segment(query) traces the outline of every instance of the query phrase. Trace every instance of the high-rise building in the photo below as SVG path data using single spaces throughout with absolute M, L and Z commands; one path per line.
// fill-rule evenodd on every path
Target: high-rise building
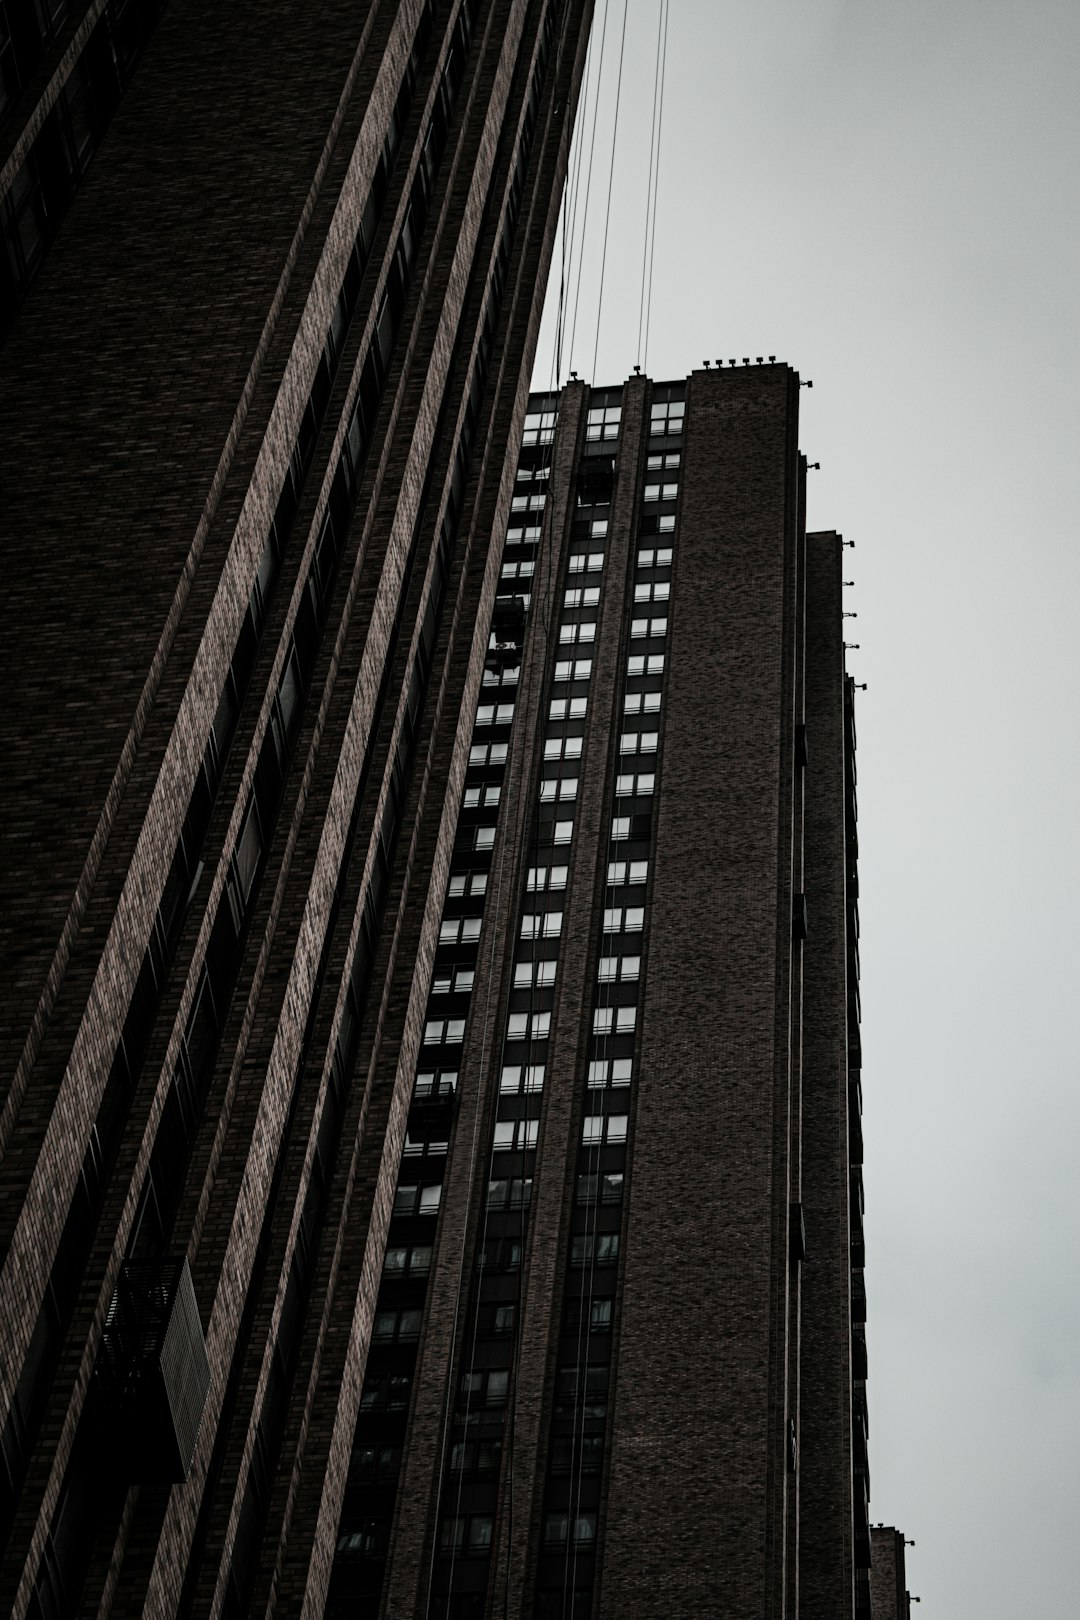
M 393 1077 L 420 1028 L 407 983 L 431 967 L 424 919 L 441 900 L 464 761 L 454 728 L 475 707 L 499 565 L 489 539 L 504 530 L 592 10 L 586 0 L 346 0 L 226 5 L 7 2 L 0 5 L 2 302 L 0 365 L 0 656 L 6 690 L 0 912 L 3 1072 L 0 1122 L 0 1609 L 21 1616 L 321 1609 L 332 1583 L 351 1447 L 409 1091 Z
M 774 362 L 527 397 L 591 8 L 540 0 L 200 9 L 170 0 L 69 206 L 19 270 L 20 305 L 0 354 L 3 717 L 3 1096 L 0 1117 L 0 1605 L 19 1616 L 305 1614 L 401 1617 L 731 1615 L 870 1620 L 853 689 L 844 665 L 841 538 L 807 531 L 796 373 Z M 68 19 L 12 101 L 25 163 L 59 99 L 56 78 L 123 9 L 113 2 Z

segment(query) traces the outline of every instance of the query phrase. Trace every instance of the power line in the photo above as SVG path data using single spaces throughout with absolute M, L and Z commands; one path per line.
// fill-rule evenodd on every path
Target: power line
M 612 134 L 607 201 L 601 265 L 593 362 L 591 376 L 595 380 L 602 309 L 610 213 L 621 89 L 629 0 L 624 0 L 624 12 L 621 37 L 614 117 Z
M 644 349 L 641 362 L 643 370 L 647 371 L 647 360 L 651 313 L 651 304 L 656 231 L 664 93 L 666 78 L 666 58 L 668 22 L 670 15 L 670 0 L 661 0 L 664 17 L 663 43 L 660 76 L 660 99 L 656 141 L 656 161 L 653 179 L 654 191 L 652 211 L 652 236 L 649 258 L 648 293 L 646 308 Z
M 646 213 L 643 249 L 636 356 L 636 361 L 641 364 L 641 343 L 644 308 L 647 265 L 649 254 L 649 228 L 653 197 L 653 169 L 656 140 L 657 104 L 659 85 L 662 29 L 664 13 L 664 0 L 659 0 L 658 21 L 652 114 L 651 113 L 649 164 L 646 194 Z

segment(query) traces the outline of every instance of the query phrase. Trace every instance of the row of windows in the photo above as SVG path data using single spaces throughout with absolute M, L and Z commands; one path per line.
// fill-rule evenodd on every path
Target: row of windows
M 559 1367 L 549 1444 L 547 1489 L 543 1523 L 544 1551 L 588 1552 L 595 1541 L 599 1492 L 593 1480 L 602 1466 L 614 1300 L 612 1270 L 618 1260 L 619 1232 L 597 1230 L 622 1203 L 637 1004 L 615 1004 L 610 997 L 636 996 L 642 961 L 633 936 L 644 929 L 644 906 L 610 906 L 605 910 L 592 1021 L 592 1047 L 588 1065 L 563 1328 L 563 1355 L 576 1346 L 576 1361 Z M 624 840 L 648 835 L 640 816 L 613 814 L 610 828 L 611 852 L 606 875 L 609 896 L 628 883 L 645 888 L 649 860 L 618 848 Z M 624 692 L 624 715 L 659 717 L 664 654 L 633 654 L 627 658 L 626 680 L 652 677 L 650 690 Z M 643 545 L 638 552 L 634 604 L 667 603 L 671 593 L 668 579 L 642 578 L 642 571 L 671 567 L 672 548 Z M 539 1567 L 537 1613 L 566 1613 L 563 1561 L 553 1559 Z M 661 476 L 678 468 L 678 452 L 652 454 L 648 472 L 661 475 L 647 481 L 642 505 L 677 498 L 677 480 Z M 622 763 L 659 752 L 659 726 L 625 729 L 620 734 L 617 753 Z M 684 411 L 681 402 L 663 402 L 654 407 L 651 425 L 654 434 L 682 431 Z M 616 772 L 615 794 L 651 794 L 656 786 L 654 773 Z M 638 617 L 631 624 L 631 639 L 666 635 L 667 619 Z M 592 1608 L 592 1593 L 582 1590 L 581 1613 Z M 567 1503 L 566 1474 L 576 1475 Z M 630 949 L 615 947 L 620 934 Z M 672 515 L 664 530 L 675 528 Z

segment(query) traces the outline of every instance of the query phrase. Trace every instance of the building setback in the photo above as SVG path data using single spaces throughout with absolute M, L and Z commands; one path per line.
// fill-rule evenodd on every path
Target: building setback
M 0 357 L 4 858 L 0 866 L 3 1080 L 0 1114 L 0 1605 L 13 1614 L 615 1617 L 674 1613 L 871 1620 L 853 687 L 844 667 L 840 537 L 806 533 L 798 374 L 776 362 L 527 397 L 592 7 L 552 0 L 440 0 L 206 9 L 142 6 L 141 56 L 58 227 L 9 247 L 29 205 L 5 194 L 10 296 Z M 80 55 L 119 9 L 111 3 L 72 16 L 1 104 L 5 185 L 70 106 Z
M 906 1588 L 905 1555 L 906 1540 L 902 1532 L 882 1525 L 874 1525 L 871 1532 L 872 1558 L 871 1591 L 871 1620 L 911 1620 L 911 1598 Z

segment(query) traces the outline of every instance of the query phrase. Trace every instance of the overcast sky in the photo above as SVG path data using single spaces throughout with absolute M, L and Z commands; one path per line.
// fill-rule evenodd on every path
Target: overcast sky
M 1080 426 L 1080 4 L 1071 0 L 671 0 L 648 374 L 681 377 L 707 357 L 776 354 L 815 382 L 802 396 L 801 446 L 823 469 L 810 475 L 809 524 L 853 538 L 849 669 L 869 685 L 858 710 L 872 1514 L 916 1539 L 907 1572 L 924 1620 L 1076 1620 L 1080 1495 L 1080 1097 L 1077 1029 L 1080 940 L 1078 430 Z M 635 364 L 658 0 L 630 0 L 597 365 L 593 376 L 601 244 L 623 0 L 611 0 L 574 366 L 587 381 L 620 382 Z M 551 318 L 538 355 L 537 387 L 549 382 Z M 605 0 L 596 0 L 594 68 Z

